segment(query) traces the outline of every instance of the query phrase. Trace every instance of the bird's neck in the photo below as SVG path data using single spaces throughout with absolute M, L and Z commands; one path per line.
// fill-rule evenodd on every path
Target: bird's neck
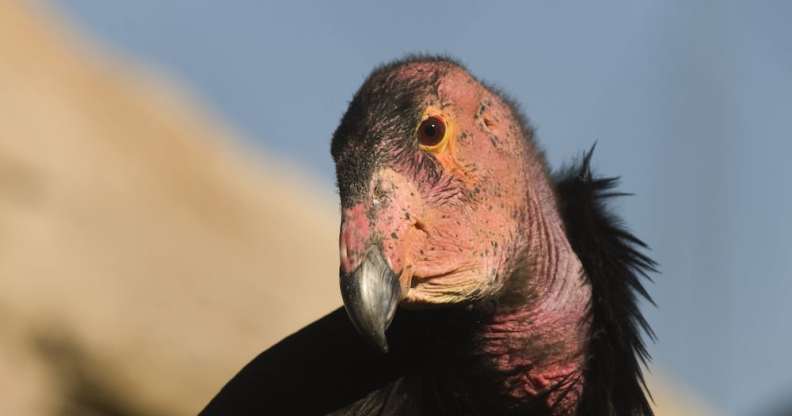
M 478 305 L 476 323 L 465 331 L 462 343 L 447 379 L 450 387 L 467 391 L 454 393 L 459 397 L 476 397 L 476 401 L 485 401 L 484 409 L 500 408 L 494 412 L 508 414 L 529 410 L 534 414 L 563 415 L 573 414 L 582 390 L 586 340 L 590 325 L 587 312 L 591 289 L 585 282 L 580 261 L 571 248 L 556 210 L 552 196 L 535 193 L 529 198 L 527 216 L 529 220 L 523 250 L 524 255 L 509 280 L 503 297 L 484 305 Z
M 525 253 L 509 282 L 508 295 L 499 301 L 490 318 L 481 325 L 478 339 L 480 358 L 490 365 L 502 392 L 516 405 L 527 403 L 552 415 L 573 414 L 582 391 L 586 341 L 590 325 L 587 311 L 590 299 L 590 286 L 586 284 L 581 263 L 568 241 L 551 195 L 533 195 L 528 201 L 528 216 L 529 220 Z

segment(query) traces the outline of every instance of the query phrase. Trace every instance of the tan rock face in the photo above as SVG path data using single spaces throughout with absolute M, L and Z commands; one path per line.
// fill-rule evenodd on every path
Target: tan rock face
M 243 364 L 263 349 L 340 304 L 337 285 L 338 210 L 331 190 L 316 190 L 285 164 L 261 157 L 252 160 L 233 148 L 229 134 L 203 112 L 172 94 L 163 85 L 138 75 L 121 62 L 102 59 L 50 15 L 26 3 L 0 0 L 0 274 L 0 414 L 195 414 Z M 318 138 L 316 146 L 329 146 Z
M 0 381 L 21 375 L 37 386 L 41 368 L 67 365 L 88 366 L 69 369 L 64 377 L 91 378 L 90 383 L 120 387 L 113 393 L 139 408 L 178 414 L 195 413 L 230 376 L 259 351 L 341 303 L 337 291 L 337 212 L 329 191 L 318 195 L 308 184 L 288 177 L 289 171 L 263 158 L 250 162 L 231 149 L 226 134 L 205 121 L 207 117 L 148 81 L 133 76 L 117 63 L 100 63 L 50 18 L 11 3 L 0 8 L 0 115 L 0 312 L 23 328 L 1 336 L 44 347 L 23 353 L 37 354 L 44 364 L 21 368 L 1 367 Z M 9 363 L 19 361 L 14 354 L 26 349 L 2 345 Z M 2 392 L 15 396 L 32 394 L 12 387 Z

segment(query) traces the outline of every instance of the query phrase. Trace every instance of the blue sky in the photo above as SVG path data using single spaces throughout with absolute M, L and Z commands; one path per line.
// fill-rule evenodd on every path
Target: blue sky
M 333 186 L 333 170 L 329 152 L 329 138 L 354 91 L 374 65 L 415 51 L 452 54 L 465 62 L 474 73 L 504 89 L 522 104 L 555 167 L 599 141 L 594 165 L 604 174 L 623 176 L 623 188 L 638 195 L 617 203 L 631 227 L 651 245 L 662 270 L 651 290 L 660 308 L 644 308 L 660 339 L 651 348 L 655 362 L 731 415 L 755 414 L 792 392 L 792 301 L 792 183 L 792 168 L 787 160 L 792 153 L 792 3 L 780 1 L 622 2 L 381 2 L 283 2 L 277 5 L 252 0 L 220 2 L 189 0 L 114 2 L 98 0 L 61 0 L 54 3 L 82 29 L 109 46 L 184 83 L 258 147 L 298 163 L 327 187 Z

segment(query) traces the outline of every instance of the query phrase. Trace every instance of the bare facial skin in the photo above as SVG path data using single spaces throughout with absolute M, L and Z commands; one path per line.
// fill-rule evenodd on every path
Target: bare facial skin
M 393 77 L 437 77 L 435 92 L 424 97 L 420 107 L 418 121 L 434 116 L 445 123 L 445 136 L 440 148 L 427 150 L 415 145 L 413 156 L 377 170 L 369 181 L 370 197 L 344 210 L 342 230 L 342 265 L 352 268 L 365 244 L 359 240 L 364 234 L 379 241 L 389 265 L 401 278 L 403 302 L 407 304 L 448 304 L 478 299 L 499 289 L 523 232 L 528 185 L 525 180 L 527 155 L 519 125 L 508 105 L 460 68 L 446 65 L 416 63 L 400 69 Z M 415 169 L 416 160 L 431 159 L 434 169 Z M 395 153 L 403 149 L 387 149 Z

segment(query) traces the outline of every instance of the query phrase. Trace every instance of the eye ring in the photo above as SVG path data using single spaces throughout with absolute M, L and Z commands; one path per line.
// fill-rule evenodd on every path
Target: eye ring
M 446 124 L 440 117 L 434 116 L 430 116 L 423 120 L 420 124 L 416 132 L 417 139 L 422 149 L 427 150 L 438 150 L 445 141 L 446 131 Z

